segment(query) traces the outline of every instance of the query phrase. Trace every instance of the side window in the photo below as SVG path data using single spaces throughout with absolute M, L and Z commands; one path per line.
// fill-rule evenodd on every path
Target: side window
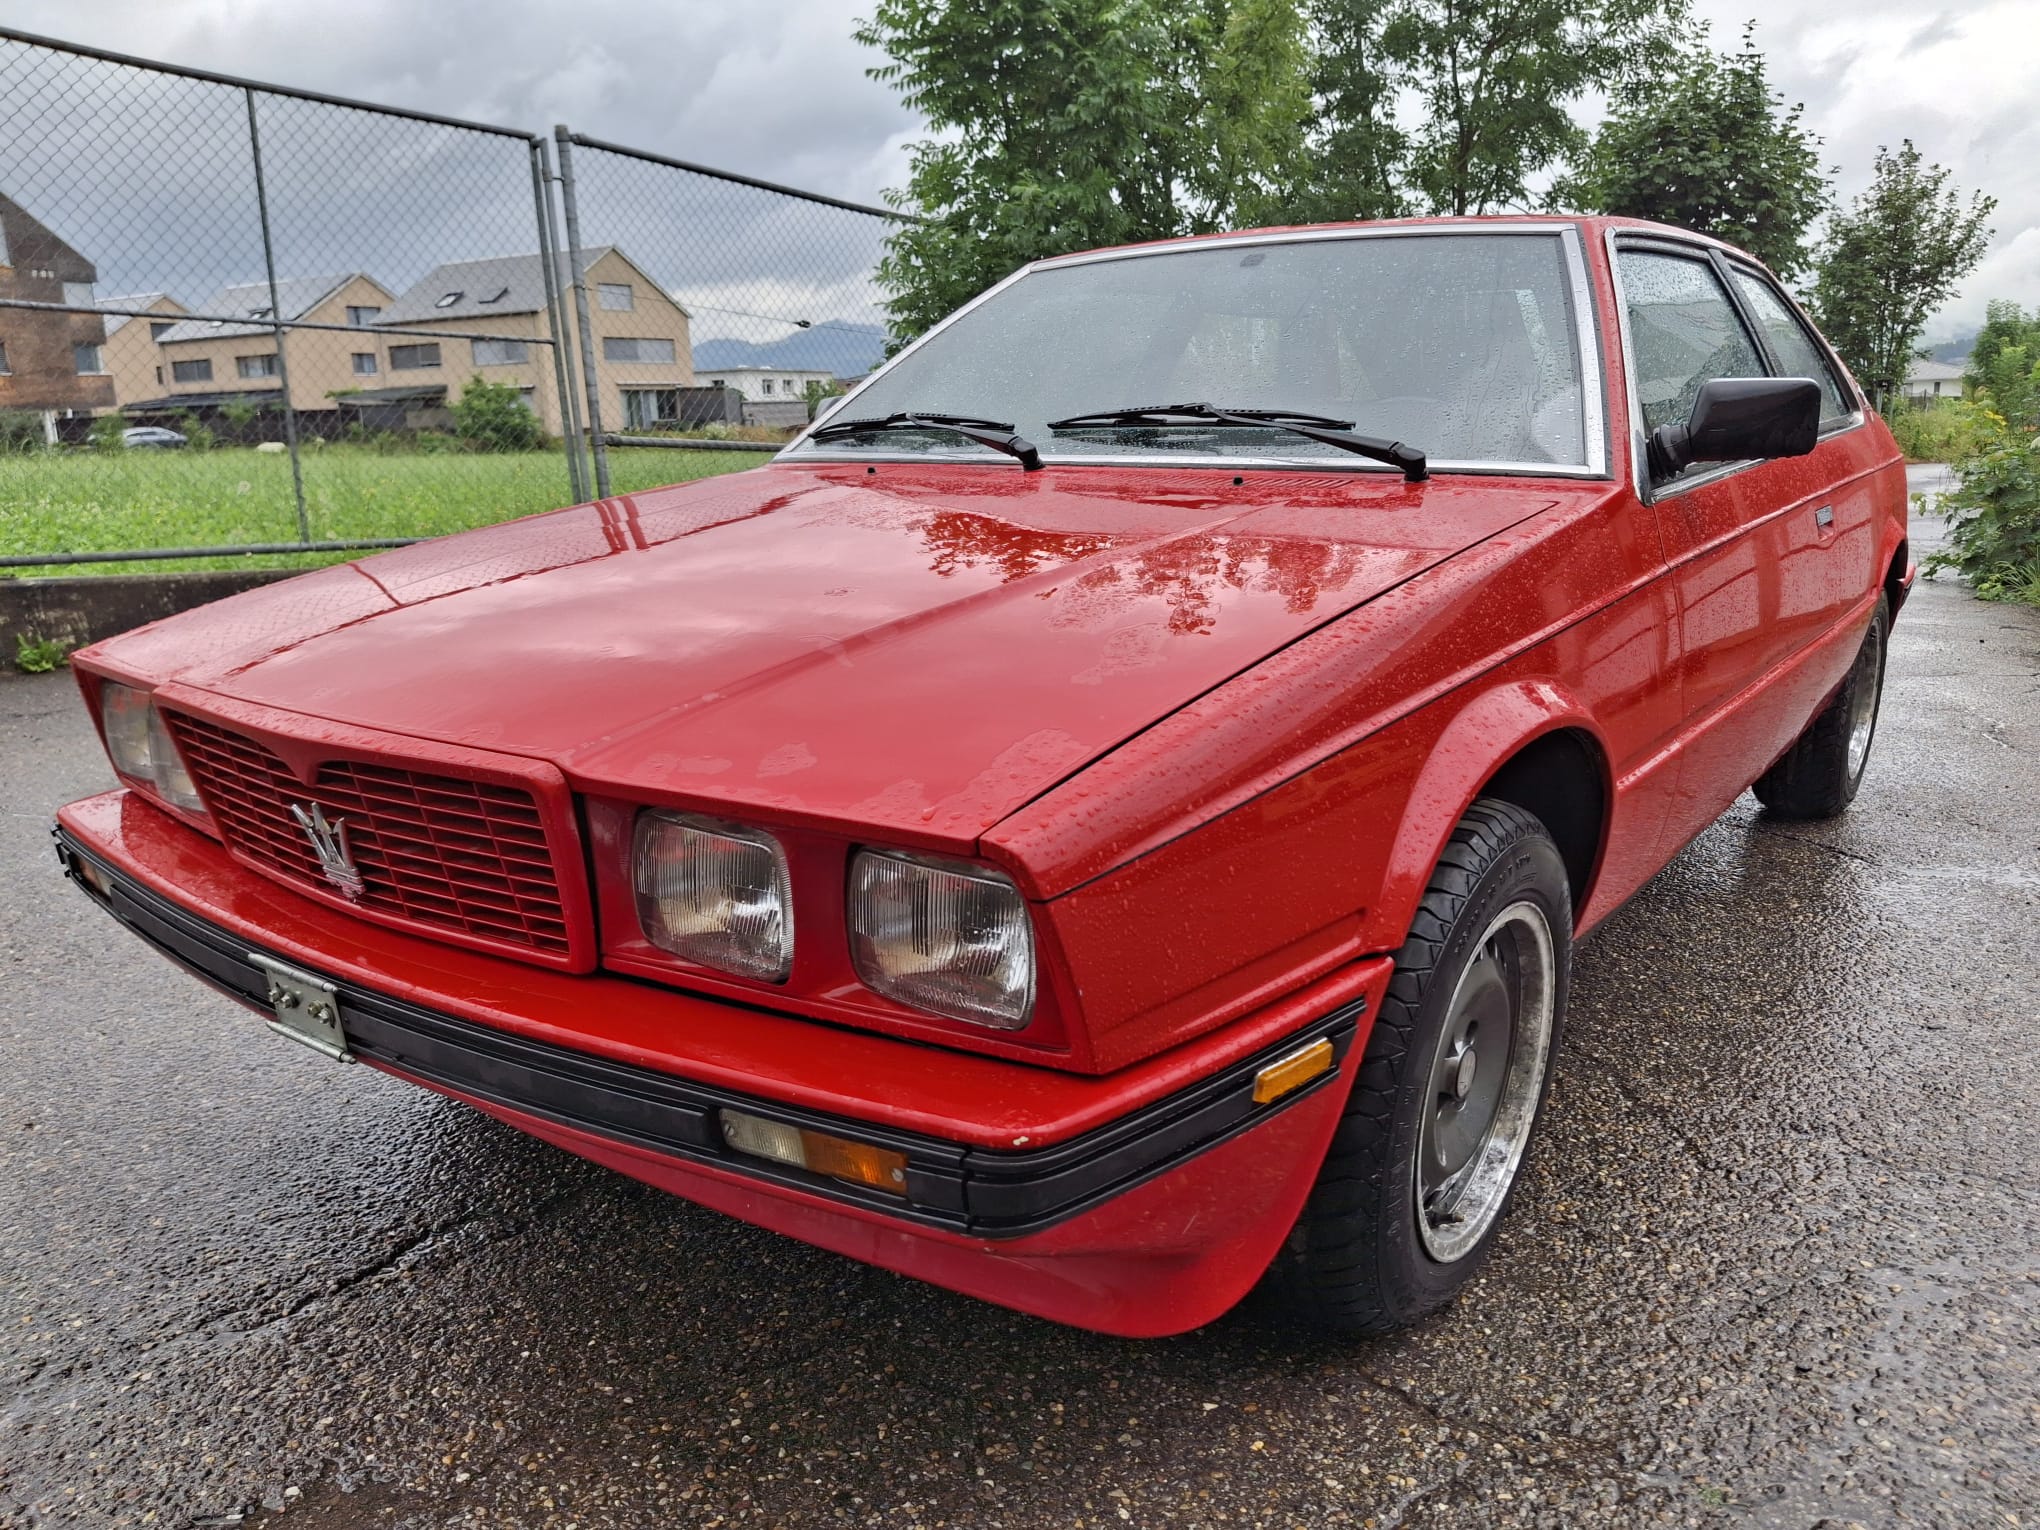
M 1702 384 L 1715 378 L 1765 376 L 1768 369 L 1711 266 L 1704 260 L 1639 249 L 1618 249 L 1617 258 L 1623 287 L 1636 375 L 1635 385 L 1647 433 L 1665 424 L 1686 422 Z
M 1824 355 L 1799 319 L 1764 278 L 1736 266 L 1733 278 L 1768 339 L 1784 376 L 1813 378 L 1821 385 L 1823 396 L 1823 426 L 1853 414 L 1855 406 L 1843 391 Z

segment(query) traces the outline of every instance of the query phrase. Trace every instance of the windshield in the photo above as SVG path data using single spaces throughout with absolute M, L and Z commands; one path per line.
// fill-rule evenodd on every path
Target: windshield
M 837 407 L 833 419 L 943 413 L 1008 422 L 1052 461 L 1092 457 L 1298 461 L 1378 471 L 1340 449 L 1281 431 L 1217 424 L 1048 426 L 1080 414 L 1196 400 L 1226 408 L 1301 411 L 1352 423 L 1358 433 L 1404 442 L 1428 454 L 1432 466 L 1527 464 L 1587 467 L 1585 406 L 1572 290 L 1560 235 L 1485 231 L 1195 245 L 1036 270 L 963 313 Z M 799 456 L 997 456 L 950 433 L 896 428 L 802 444 Z

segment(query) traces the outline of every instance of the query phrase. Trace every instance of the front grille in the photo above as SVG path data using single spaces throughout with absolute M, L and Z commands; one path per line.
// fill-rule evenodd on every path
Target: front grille
M 422 926 L 561 957 L 569 952 L 569 929 L 544 823 L 531 793 L 519 788 L 354 761 L 326 761 L 307 788 L 274 752 L 252 738 L 167 708 L 163 715 L 227 844 L 282 879 L 321 893 L 333 893 L 306 833 L 290 813 L 292 803 L 322 807 L 327 820 L 344 819 L 348 848 L 364 880 L 354 906 Z

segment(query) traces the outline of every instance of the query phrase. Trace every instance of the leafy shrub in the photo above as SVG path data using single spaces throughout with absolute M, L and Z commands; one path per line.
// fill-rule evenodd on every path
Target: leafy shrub
M 1968 381 L 1972 397 L 1965 405 L 1976 443 L 1954 463 L 1959 486 L 1940 501 L 1949 521 L 1949 548 L 1928 560 L 1928 572 L 1951 567 L 1970 578 L 1980 598 L 2040 603 L 2040 310 L 2028 317 L 2016 304 L 1992 303 L 1973 355 Z
M 120 450 L 125 448 L 124 431 L 129 428 L 129 422 L 120 412 L 117 411 L 94 418 L 88 430 L 88 437 L 95 449 L 108 450 Z
M 23 673 L 48 673 L 64 662 L 68 652 L 67 645 L 55 640 L 32 638 L 26 635 L 18 635 L 15 663 Z
M 187 448 L 196 451 L 212 450 L 217 443 L 215 433 L 195 414 L 188 410 L 177 414 L 175 428 L 187 438 Z
M 41 415 L 28 411 L 0 411 L 0 454 L 28 453 L 42 450 L 47 443 Z
M 1977 421 L 1962 399 L 1938 398 L 1918 406 L 1902 405 L 1889 420 L 1890 429 L 1909 463 L 1949 463 L 1964 457 L 1981 444 Z
M 470 379 L 453 409 L 455 435 L 475 448 L 492 451 L 521 451 L 536 449 L 543 441 L 543 431 L 537 416 L 525 403 L 519 390 L 511 385 L 485 382 L 477 376 Z

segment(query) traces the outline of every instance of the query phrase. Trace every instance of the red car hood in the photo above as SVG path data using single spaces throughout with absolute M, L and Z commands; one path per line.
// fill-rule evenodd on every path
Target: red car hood
M 1495 480 L 1406 484 L 1381 473 L 1230 474 L 1204 471 L 884 466 L 779 466 L 581 506 L 442 539 L 266 587 L 118 638 L 98 650 L 107 665 L 153 681 L 175 680 L 243 700 L 398 733 L 551 759 L 580 787 L 890 830 L 910 841 L 964 843 L 1072 771 L 1301 634 L 1553 503 L 1549 496 Z

